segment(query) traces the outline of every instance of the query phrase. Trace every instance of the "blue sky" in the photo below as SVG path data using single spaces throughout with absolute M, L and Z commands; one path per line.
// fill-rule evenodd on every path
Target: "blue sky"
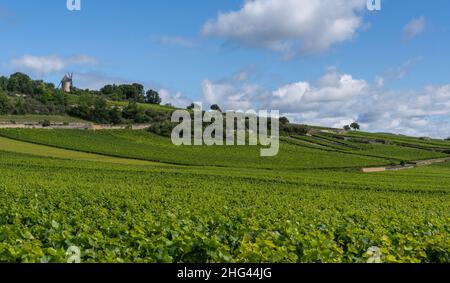
M 252 0 L 198 0 L 194 1 L 168 0 L 163 1 L 81 0 L 81 11 L 67 11 L 65 0 L 32 1 L 0 0 L 0 74 L 8 75 L 16 71 L 28 72 L 32 77 L 58 82 L 65 72 L 75 72 L 75 83 L 82 87 L 96 88 L 104 83 L 137 81 L 162 92 L 165 102 L 182 105 L 198 99 L 206 104 L 218 103 L 227 108 L 277 107 L 294 121 L 340 126 L 353 120 L 360 120 L 369 131 L 393 131 L 415 135 L 450 136 L 448 124 L 450 113 L 444 109 L 450 104 L 449 77 L 450 55 L 450 0 L 420 1 L 382 0 L 382 11 L 369 12 L 365 7 L 365 0 Z

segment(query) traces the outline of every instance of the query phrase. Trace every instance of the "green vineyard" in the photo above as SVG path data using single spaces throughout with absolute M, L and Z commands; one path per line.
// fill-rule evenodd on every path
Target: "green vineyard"
M 389 144 L 370 144 L 333 135 L 282 138 L 280 154 L 272 158 L 261 158 L 257 147 L 174 147 L 168 139 L 142 131 L 115 130 L 103 131 L 9 129 L 0 131 L 0 262 L 68 262 L 67 250 L 74 246 L 80 249 L 82 262 L 156 262 L 199 263 L 222 262 L 257 263 L 263 262 L 314 263 L 367 262 L 369 247 L 379 247 L 383 262 L 425 263 L 429 262 L 450 263 L 450 163 L 445 163 L 405 170 L 366 174 L 359 172 L 363 166 L 397 165 L 408 161 L 446 157 L 445 148 L 450 148 L 450 142 L 373 135 L 352 134 L 356 137 L 392 140 Z

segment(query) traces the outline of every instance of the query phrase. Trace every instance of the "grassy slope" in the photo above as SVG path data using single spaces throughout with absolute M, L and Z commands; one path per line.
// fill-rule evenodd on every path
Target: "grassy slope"
M 170 112 L 176 110 L 176 108 L 170 106 L 160 105 L 150 104 L 138 103 L 138 107 L 139 107 L 142 109 L 147 110 L 148 109 L 163 112 Z M 129 104 L 128 102 L 112 101 L 108 101 L 108 105 L 111 106 L 125 107 Z
M 10 152 L 20 153 L 48 157 L 70 159 L 76 160 L 91 161 L 103 162 L 112 163 L 133 165 L 164 166 L 164 164 L 154 162 L 139 160 L 123 158 L 119 158 L 101 155 L 69 150 L 56 148 L 54 147 L 40 145 L 24 142 L 8 139 L 9 138 L 0 137 L 0 150 Z
M 3 122 L 9 122 L 13 121 L 17 123 L 30 122 L 41 122 L 45 120 L 47 120 L 51 122 L 60 123 L 65 123 L 63 122 L 72 123 L 86 123 L 88 122 L 81 119 L 73 117 L 60 115 L 0 115 L 0 123 Z
M 331 137 L 318 135 L 313 137 L 305 136 L 295 136 L 296 139 L 318 145 L 327 147 L 333 150 L 343 151 L 356 154 L 376 156 L 399 161 L 404 161 L 421 160 L 437 158 L 448 156 L 447 154 L 428 150 L 396 145 L 368 144 L 346 141 Z M 434 148 L 433 143 L 429 147 Z
M 365 253 L 369 246 L 381 247 L 386 262 L 409 262 L 450 261 L 447 251 L 450 247 L 447 237 L 449 230 L 449 168 L 444 166 L 423 168 L 397 174 L 374 174 L 366 175 L 354 172 L 334 171 L 281 172 L 253 170 L 237 170 L 233 168 L 155 168 L 74 160 L 70 161 L 0 151 L 0 222 L 0 261 L 37 262 L 64 262 L 67 247 L 74 244 L 82 249 L 82 261 L 107 262 L 218 262 L 363 262 L 367 259 Z
M 350 132 L 345 135 L 349 136 L 367 138 L 378 139 L 382 139 L 393 142 L 402 143 L 420 146 L 427 147 L 446 148 L 450 149 L 450 141 L 440 140 L 434 139 L 428 140 L 422 140 L 419 138 L 405 136 L 399 135 L 388 134 L 378 133 L 356 132 Z
M 450 262 L 448 234 L 450 230 L 450 164 L 442 164 L 405 171 L 364 174 L 349 169 L 319 170 L 282 170 L 293 166 L 281 162 L 303 159 L 306 163 L 293 164 L 299 168 L 312 168 L 333 162 L 335 167 L 358 163 L 359 167 L 369 160 L 335 152 L 329 147 L 310 149 L 296 145 L 283 144 L 279 160 L 259 159 L 258 150 L 246 147 L 194 148 L 177 148 L 172 146 L 169 140 L 143 132 L 117 131 L 1 130 L 0 134 L 35 142 L 126 157 L 151 158 L 160 157 L 177 162 L 183 161 L 192 164 L 213 160 L 214 164 L 227 165 L 237 162 L 235 167 L 161 166 L 150 162 L 103 156 L 0 138 L 0 262 L 65 262 L 67 246 L 76 245 L 82 249 L 82 262 L 353 262 L 367 261 L 366 250 L 371 246 L 381 247 L 384 262 Z M 411 154 L 406 151 L 398 154 Z
M 0 131 L 0 135 L 20 140 L 64 148 L 122 157 L 126 157 L 177 164 L 208 166 L 220 166 L 244 168 L 291 169 L 356 167 L 382 165 L 390 162 L 384 159 L 331 152 L 288 144 L 282 142 L 279 155 L 275 157 L 265 158 L 260 158 L 260 149 L 256 147 L 245 146 L 235 147 L 224 146 L 208 147 L 192 147 L 188 146 L 178 147 L 174 146 L 169 139 L 150 134 L 143 131 L 130 131 L 124 130 L 102 131 L 52 130 L 54 131 L 38 130 L 6 129 Z

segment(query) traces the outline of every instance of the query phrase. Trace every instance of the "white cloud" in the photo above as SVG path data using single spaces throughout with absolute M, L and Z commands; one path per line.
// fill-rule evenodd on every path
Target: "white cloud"
M 268 90 L 245 81 L 238 83 L 231 81 L 216 83 L 207 80 L 203 81 L 203 102 L 207 104 L 217 103 L 221 106 L 226 106 L 227 110 L 252 109 L 275 109 L 292 120 L 299 123 L 336 127 L 340 128 L 356 120 L 362 125 L 364 130 L 380 132 L 390 132 L 418 136 L 428 136 L 441 138 L 450 136 L 450 85 L 436 86 L 427 86 L 420 90 L 406 91 L 387 91 L 375 85 L 370 85 L 367 81 L 355 78 L 349 74 L 341 74 L 333 69 L 315 82 L 301 81 L 281 86 L 274 90 Z
M 74 85 L 79 88 L 84 89 L 98 90 L 106 85 L 119 84 L 127 84 L 132 82 L 128 80 L 123 78 L 118 77 L 114 77 L 99 73 L 91 72 L 89 73 L 74 73 Z
M 403 35 L 404 39 L 408 40 L 412 40 L 413 39 L 422 33 L 423 33 L 426 27 L 426 22 L 425 17 L 421 16 L 420 18 L 416 18 L 411 20 L 408 24 L 406 24 L 403 31 Z
M 183 108 L 185 108 L 192 103 L 192 100 L 182 95 L 182 93 L 180 92 L 173 93 L 168 90 L 163 88 L 158 91 L 162 100 L 162 104 L 170 104 L 176 107 Z
M 279 52 L 284 52 L 287 56 L 291 56 L 299 51 L 309 53 L 325 51 L 335 44 L 352 39 L 362 24 L 362 19 L 358 13 L 366 6 L 366 0 L 285 0 L 281 1 L 275 0 L 246 0 L 241 10 L 224 13 L 220 13 L 217 18 L 209 21 L 203 26 L 203 35 L 225 38 L 230 41 L 252 47 L 268 49 Z
M 239 84 L 230 82 L 213 82 L 208 80 L 202 81 L 202 92 L 203 90 L 202 102 L 207 105 L 220 104 L 223 110 L 248 110 L 254 108 L 254 97 L 258 96 L 260 95 L 259 91 L 261 90 L 259 86 L 248 83 Z
M 77 65 L 94 65 L 98 64 L 97 59 L 86 55 L 80 55 L 67 57 L 53 56 L 41 56 L 25 55 L 21 57 L 12 60 L 10 64 L 13 68 L 23 71 L 29 71 L 35 74 L 43 75 L 55 73 L 59 73 L 66 69 L 67 67 Z

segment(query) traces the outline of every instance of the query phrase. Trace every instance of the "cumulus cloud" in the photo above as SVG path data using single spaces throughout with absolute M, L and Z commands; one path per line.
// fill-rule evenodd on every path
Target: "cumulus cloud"
M 82 65 L 94 65 L 98 64 L 97 59 L 93 57 L 85 55 L 81 55 L 65 57 L 55 56 L 43 56 L 25 55 L 21 57 L 12 60 L 10 64 L 13 68 L 22 71 L 29 71 L 35 74 L 44 75 L 56 73 L 59 73 L 64 70 L 69 66 Z
M 127 84 L 132 82 L 128 80 L 120 77 L 109 76 L 105 74 L 94 72 L 90 72 L 86 73 L 74 73 L 74 82 L 75 86 L 79 88 L 84 89 L 98 90 L 106 85 L 113 84 Z
M 420 18 L 416 18 L 411 20 L 410 22 L 406 24 L 403 30 L 403 38 L 406 40 L 411 40 L 423 33 L 426 27 L 426 22 L 425 17 L 421 16 Z
M 234 84 L 227 82 L 213 82 L 205 79 L 202 83 L 202 92 L 203 90 L 202 102 L 208 105 L 220 104 L 224 110 L 247 110 L 251 109 L 255 106 L 254 102 L 256 97 L 260 95 L 261 88 L 256 85 L 248 83 L 240 84 Z
M 215 83 L 207 80 L 203 82 L 203 102 L 208 104 L 215 103 L 226 106 L 228 110 L 253 109 L 275 109 L 297 123 L 328 126 L 340 128 L 355 121 L 359 122 L 365 130 L 380 132 L 390 132 L 418 136 L 428 136 L 441 138 L 450 136 L 450 85 L 436 86 L 427 86 L 420 90 L 404 91 L 388 91 L 370 84 L 366 80 L 354 78 L 351 74 L 342 74 L 335 71 L 330 71 L 315 82 L 301 81 L 291 83 L 272 90 L 268 90 L 256 85 L 245 82 L 225 82 Z
M 347 41 L 353 38 L 358 30 L 362 25 L 362 19 L 359 12 L 366 6 L 366 0 L 285 0 L 281 1 L 275 0 L 246 0 L 241 10 L 221 13 L 216 18 L 209 21 L 204 25 L 202 31 L 205 36 L 221 37 L 229 41 L 251 47 L 263 48 L 284 53 L 289 56 L 298 52 L 311 53 L 325 51 L 335 44 Z
M 159 90 L 159 92 L 162 102 L 162 104 L 170 104 L 176 107 L 183 108 L 184 108 L 191 104 L 192 102 L 193 101 L 186 97 L 180 92 L 177 92 L 173 93 L 170 91 L 166 89 L 163 88 Z

